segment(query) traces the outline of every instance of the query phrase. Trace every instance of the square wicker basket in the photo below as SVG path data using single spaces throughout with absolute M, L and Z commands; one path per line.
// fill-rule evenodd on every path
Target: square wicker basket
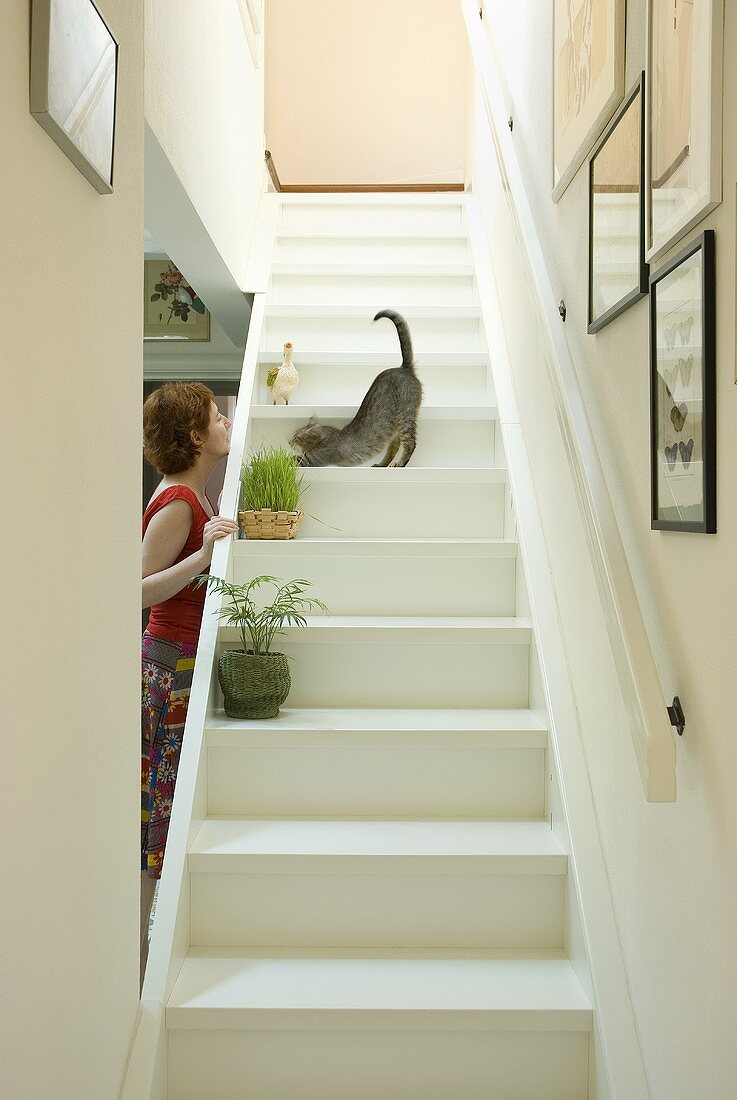
M 304 515 L 303 511 L 273 511 L 269 509 L 263 509 L 259 511 L 246 510 L 238 512 L 241 530 L 247 539 L 274 539 L 285 540 L 295 538 L 301 525 Z

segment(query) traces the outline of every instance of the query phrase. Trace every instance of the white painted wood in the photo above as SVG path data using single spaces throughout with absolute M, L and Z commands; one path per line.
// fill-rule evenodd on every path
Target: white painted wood
M 474 248 L 476 271 L 490 342 L 494 349 L 494 383 L 498 397 L 502 432 L 521 535 L 522 557 L 530 590 L 530 608 L 540 646 L 545 700 L 551 724 L 550 777 L 558 779 L 562 827 L 556 824 L 557 833 L 568 833 L 572 893 L 580 920 L 587 975 L 582 974 L 590 985 L 597 1012 L 597 1034 L 603 1054 L 603 1072 L 609 1079 L 601 1084 L 601 1093 L 646 1100 L 650 1095 L 638 1040 L 618 930 L 613 907 L 583 751 L 553 582 L 517 405 L 498 298 L 487 248 L 477 243 L 484 240 L 479 208 L 471 201 L 467 211 Z
M 361 280 L 369 278 L 382 278 L 390 282 L 395 277 L 431 279 L 444 279 L 457 278 L 472 279 L 474 266 L 470 263 L 448 264 L 436 263 L 430 271 L 426 265 L 417 263 L 379 263 L 333 262 L 329 263 L 305 262 L 285 262 L 281 260 L 272 264 L 271 270 L 275 283 L 287 276 L 303 279 L 300 285 L 303 290 L 310 286 L 311 282 L 319 277 L 333 275 L 343 278 L 354 277 Z
M 285 227 L 308 227 L 316 231 L 326 227 L 333 230 L 341 228 L 363 233 L 377 230 L 402 229 L 426 230 L 431 227 L 435 234 L 447 228 L 457 229 L 462 227 L 463 210 L 461 196 L 439 194 L 431 196 L 431 202 L 418 201 L 417 196 L 397 194 L 351 195 L 310 195 L 306 201 L 304 196 L 282 195 L 282 214 L 281 225 Z
M 418 433 L 418 442 L 412 458 L 412 468 L 437 467 L 440 462 L 447 467 L 487 467 L 492 465 L 494 457 L 495 423 L 490 417 L 479 415 L 479 410 L 471 410 L 472 416 L 466 416 L 463 409 L 461 417 L 455 419 L 451 415 L 444 418 L 432 417 L 425 419 Z M 288 416 L 272 415 L 268 412 L 263 416 L 259 414 L 252 420 L 248 442 L 252 450 L 264 445 L 287 447 L 293 434 L 301 424 L 305 424 L 312 414 L 312 406 L 293 406 L 287 408 L 296 410 Z M 325 417 L 317 415 L 319 419 L 338 427 L 348 422 L 349 416 Z M 366 466 L 378 462 L 383 457 L 383 451 L 372 456 Z M 351 419 L 357 410 L 355 406 L 350 413 Z M 285 406 L 269 406 L 280 409 Z
M 378 230 L 369 236 L 345 229 L 317 234 L 310 227 L 290 228 L 282 226 L 279 230 L 276 246 L 276 254 L 279 263 L 355 263 L 364 261 L 368 264 L 402 264 L 429 265 L 463 264 L 468 262 L 469 250 L 465 229 L 446 229 L 439 235 L 429 230 L 414 231 L 406 229 L 399 231 Z
M 528 874 L 478 873 L 460 868 L 448 874 L 411 870 L 357 874 L 348 862 L 344 871 L 316 871 L 306 861 L 301 873 L 191 873 L 191 936 L 200 945 L 244 947 L 384 947 L 460 947 L 561 948 L 563 944 L 564 876 L 560 874 Z
M 172 1031 L 170 1041 L 172 1066 L 170 1100 L 202 1100 L 216 1090 L 217 1100 L 243 1100 L 244 1094 L 255 1100 L 348 1100 L 478 1100 L 483 1097 L 511 1100 L 586 1100 L 586 1032 L 393 1031 Z
M 328 398 L 331 403 L 349 405 L 356 411 L 369 387 L 380 371 L 400 366 L 399 348 L 392 353 L 367 354 L 344 352 L 317 354 L 297 351 L 297 364 L 300 376 L 299 387 L 291 400 L 302 405 L 318 404 Z M 487 357 L 480 355 L 453 356 L 432 354 L 415 357 L 418 374 L 422 383 L 425 406 L 462 405 L 493 406 L 493 395 L 487 391 Z M 267 373 L 274 360 L 281 362 L 281 354 L 275 350 L 262 353 L 257 401 L 261 404 L 270 403 L 271 395 L 266 384 Z
M 424 952 L 420 957 L 402 952 L 350 954 L 254 952 L 217 955 L 200 951 L 189 954 L 167 1008 L 167 1026 L 173 1029 L 270 1028 L 276 1026 L 289 1029 L 317 1023 L 345 1030 L 395 1027 L 402 1028 L 509 1030 L 543 1029 L 552 1025 L 555 1030 L 589 1031 L 592 1011 L 567 960 L 555 952 L 540 952 L 538 958 L 519 951 L 491 951 L 481 954 Z
M 208 725 L 208 814 L 213 815 L 246 814 L 266 816 L 376 818 L 542 818 L 546 812 L 544 774 L 547 734 L 540 728 L 522 729 L 524 712 L 491 711 L 481 724 L 489 726 L 494 720 L 509 728 L 470 729 L 469 712 L 419 712 L 335 711 L 321 720 L 310 711 L 289 710 L 265 728 L 223 717 Z M 355 729 L 357 721 L 377 726 L 382 722 L 402 728 Z M 433 719 L 446 728 L 423 729 Z
M 546 816 L 546 716 L 530 711 L 532 628 L 519 576 L 515 518 L 500 440 L 481 309 L 476 305 L 428 304 L 428 288 L 448 278 L 451 263 L 455 288 L 470 278 L 467 250 L 452 257 L 430 249 L 467 247 L 464 196 L 322 196 L 280 196 L 265 206 L 261 264 L 249 268 L 258 284 L 294 296 L 288 306 L 257 295 L 257 325 L 249 337 L 224 502 L 235 512 L 239 458 L 263 432 L 288 433 L 313 410 L 337 423 L 348 418 L 377 370 L 399 363 L 394 327 L 373 324 L 367 281 L 394 298 L 401 281 L 418 300 L 406 310 L 426 391 L 417 453 L 408 469 L 306 469 L 305 525 L 295 543 L 232 541 L 214 561 L 212 571 L 235 580 L 261 571 L 310 579 L 331 610 L 279 639 L 291 659 L 292 689 L 286 709 L 272 722 L 240 722 L 224 717 L 213 670 L 216 649 L 234 644 L 232 633 L 209 621 L 191 705 L 199 726 L 183 754 L 170 844 L 175 872 L 162 896 L 170 951 L 150 1004 L 167 1009 L 169 1100 L 208 1096 L 339 1100 L 480 1100 L 585 1100 L 592 1004 L 564 954 L 569 857 Z M 290 338 L 303 380 L 289 409 L 265 407 L 264 373 Z M 154 1010 L 146 1037 L 160 1064 L 165 1042 Z M 358 258 L 328 252 L 330 246 L 381 242 Z M 352 282 L 364 286 L 359 301 L 338 301 Z M 434 276 L 416 267 L 431 255 Z M 310 299 L 321 279 L 323 301 Z M 130 1100 L 153 1100 L 143 1088 Z M 158 975 L 166 951 L 159 940 Z
M 304 503 L 306 513 L 302 528 L 303 536 L 374 537 L 409 537 L 432 538 L 452 524 L 452 532 L 459 538 L 501 538 L 504 534 L 504 485 L 507 471 L 480 467 L 461 469 L 410 466 L 404 469 L 336 468 L 304 469 L 305 482 L 309 487 Z
M 329 467 L 305 468 L 300 472 L 310 487 L 321 484 L 349 485 L 376 488 L 416 487 L 424 485 L 454 485 L 457 491 L 464 485 L 481 486 L 505 485 L 506 479 L 506 469 L 501 467 L 459 468 L 421 468 L 410 466 L 403 468 L 383 468 L 373 469 L 362 467 L 345 468 Z
M 252 421 L 266 420 L 275 420 L 302 421 L 312 414 L 322 420 L 335 421 L 346 421 L 353 418 L 357 410 L 355 406 L 304 404 L 292 400 L 289 405 L 283 404 L 253 404 L 251 410 Z M 481 421 L 488 422 L 496 419 L 496 408 L 485 405 L 434 405 L 423 404 L 419 410 L 418 423 L 430 421 Z
M 249 817 L 209 818 L 204 821 L 189 850 L 189 869 L 200 874 L 293 873 L 312 870 L 329 873 L 348 872 L 357 874 L 430 872 L 438 874 L 454 873 L 454 869 L 510 875 L 565 874 L 568 860 L 547 821 L 413 821 L 388 819 L 376 821 L 346 820 L 272 820 Z
M 310 227 L 281 224 L 278 230 L 278 245 L 287 240 L 305 240 L 318 242 L 343 240 L 369 242 L 369 240 L 381 240 L 399 244 L 409 240 L 418 241 L 430 240 L 437 241 L 461 240 L 467 242 L 468 235 L 465 225 L 454 228 L 440 228 L 429 224 L 423 228 L 414 228 L 404 225 L 394 229 L 382 229 L 372 232 L 371 237 L 357 237 L 351 229 L 330 227 L 321 228 L 318 234 Z
M 332 735 L 355 734 L 354 743 L 370 745 L 386 734 L 392 739 L 397 735 L 420 735 L 421 745 L 442 744 L 449 733 L 461 747 L 479 744 L 478 735 L 485 739 L 491 734 L 498 744 L 515 745 L 521 740 L 527 746 L 542 747 L 546 745 L 546 727 L 531 710 L 498 708 L 476 710 L 464 708 L 440 709 L 351 709 L 320 708 L 302 709 L 286 706 L 274 720 L 234 720 L 219 712 L 209 719 L 207 728 L 208 744 L 228 746 L 246 737 L 253 744 L 265 745 L 275 743 L 297 746 L 305 733 L 321 734 L 328 744 Z
M 368 366 L 378 370 L 401 365 L 401 355 L 396 347 L 393 352 L 362 352 L 358 351 L 340 352 L 323 351 L 301 353 L 299 361 L 300 367 L 334 367 L 349 370 Z M 488 369 L 489 357 L 487 353 L 477 353 L 440 352 L 429 350 L 415 355 L 415 363 L 418 370 L 424 370 L 430 367 L 441 367 L 445 370 L 455 373 L 458 369 L 466 367 Z M 263 350 L 258 358 L 261 364 L 271 365 L 281 363 L 280 353 L 269 350 Z
M 549 379 L 560 411 L 559 422 L 567 450 L 588 541 L 621 688 L 630 718 L 630 729 L 646 797 L 650 801 L 674 801 L 676 797 L 676 752 L 674 736 L 667 714 L 666 703 L 597 448 L 573 361 L 558 313 L 559 295 L 554 289 L 511 134 L 506 124 L 508 114 L 494 57 L 487 38 L 478 25 L 478 11 L 472 0 L 461 0 L 480 89 L 498 162 L 507 194 L 539 308 L 538 314 L 548 348 Z
M 397 538 L 393 537 L 344 539 L 332 538 L 300 538 L 294 541 L 246 539 L 240 539 L 233 545 L 231 553 L 233 563 L 251 560 L 252 556 L 269 555 L 283 555 L 296 558 L 311 557 L 323 557 L 331 554 L 341 558 L 362 556 L 421 557 L 504 559 L 516 558 L 518 547 L 517 540 L 503 539 Z
M 242 540 L 232 557 L 232 577 L 237 583 L 255 575 L 268 575 L 276 567 L 281 575 L 292 569 L 311 582 L 333 614 L 506 616 L 515 614 L 515 543 L 484 540 L 470 543 L 397 541 L 326 540 L 322 541 L 299 539 L 290 548 L 272 553 L 272 542 L 259 545 L 260 540 Z
M 298 643 L 303 646 L 335 643 L 349 645 L 367 644 L 376 645 L 399 643 L 478 645 L 513 645 L 528 646 L 531 639 L 531 629 L 529 620 L 513 617 L 431 616 L 398 616 L 336 615 L 305 615 L 305 627 L 284 627 L 279 634 L 285 643 Z M 220 641 L 225 645 L 239 640 L 240 635 L 236 627 L 224 626 L 220 629 Z
M 469 306 L 475 302 L 473 278 L 466 269 L 425 271 L 417 270 L 404 271 L 393 266 L 373 272 L 368 266 L 361 270 L 350 270 L 348 265 L 331 265 L 332 269 L 324 272 L 313 266 L 312 274 L 296 273 L 281 273 L 273 269 L 269 302 L 270 313 L 278 306 L 298 303 L 303 307 L 311 302 L 321 307 L 330 302 L 330 307 L 356 304 L 377 303 L 371 317 L 380 309 L 393 308 L 403 312 L 414 305 L 424 309 L 435 303 L 443 308 Z M 393 328 L 389 320 L 378 322 Z
M 268 303 L 267 317 L 309 318 L 319 316 L 329 319 L 344 318 L 366 320 L 381 330 L 386 328 L 393 334 L 396 342 L 396 331 L 389 321 L 384 324 L 373 321 L 374 313 L 389 306 L 378 306 L 374 309 L 369 301 L 350 303 L 318 302 L 314 304 L 286 303 Z M 472 319 L 478 321 L 480 314 L 479 305 L 437 304 L 419 304 L 412 303 L 405 311 L 404 315 L 408 321 L 412 320 L 439 319 L 446 323 L 460 319 Z
M 142 993 L 142 1007 L 121 1089 L 122 1100 L 159 1100 L 166 1088 L 168 1069 L 165 1058 L 164 1007 L 186 955 L 190 942 L 189 880 L 186 859 L 190 830 L 196 831 L 206 813 L 206 754 L 203 749 L 204 726 L 210 703 L 217 632 L 217 622 L 214 615 L 215 596 L 207 594 L 205 608 L 178 772 L 176 792 L 167 844 L 166 863 L 160 883 L 156 914 Z M 258 354 L 265 308 L 265 294 L 255 294 L 253 302 L 236 413 L 231 434 L 231 444 L 219 513 L 235 518 L 238 504 L 240 457 L 244 452 L 249 406 L 256 378 Z M 225 575 L 231 539 L 216 543 L 211 568 L 215 574 Z
M 528 623 L 519 620 L 458 618 L 383 618 L 327 616 L 323 619 L 310 617 L 307 628 L 288 628 L 279 640 L 279 649 L 292 658 L 290 702 L 299 707 L 326 705 L 338 707 L 408 707 L 420 698 L 427 707 L 451 707 L 460 697 L 468 707 L 526 706 L 530 635 Z M 231 649 L 239 643 L 232 627 L 220 629 L 221 644 Z
M 305 306 L 275 305 L 270 308 L 266 321 L 264 351 L 281 351 L 285 342 L 292 342 L 296 352 L 390 353 L 396 356 L 395 365 L 401 361 L 396 330 L 390 322 L 374 322 L 373 317 L 379 311 L 399 304 L 378 296 L 374 301 L 348 306 L 332 306 L 316 303 L 311 307 Z M 427 352 L 464 354 L 485 352 L 478 307 L 472 305 L 424 307 L 404 305 L 401 311 L 410 325 L 414 351 L 420 355 Z
M 445 642 L 371 644 L 367 642 L 350 645 L 342 641 L 316 645 L 287 642 L 279 646 L 289 657 L 292 683 L 290 702 L 296 707 L 414 707 L 419 702 L 430 708 L 447 708 L 462 703 L 470 708 L 525 707 L 527 702 L 528 666 L 528 648 L 522 645 L 461 644 L 450 639 Z

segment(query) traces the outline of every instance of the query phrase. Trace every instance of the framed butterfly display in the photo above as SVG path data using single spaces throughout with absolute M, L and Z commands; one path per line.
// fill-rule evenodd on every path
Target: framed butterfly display
M 650 278 L 651 465 L 652 501 L 651 527 L 658 530 L 715 533 L 716 522 L 715 259 L 714 230 L 707 230 Z

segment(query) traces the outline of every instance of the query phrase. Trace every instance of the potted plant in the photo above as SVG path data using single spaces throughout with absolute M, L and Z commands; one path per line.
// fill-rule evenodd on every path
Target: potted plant
M 202 574 L 197 579 L 197 587 L 207 583 L 216 594 L 226 597 L 217 614 L 225 624 L 239 628 L 241 649 L 223 651 L 218 660 L 218 679 L 223 692 L 225 713 L 230 717 L 256 719 L 276 717 L 291 688 L 291 679 L 286 654 L 271 651 L 274 638 L 288 626 L 306 626 L 305 613 L 313 609 L 328 610 L 320 600 L 303 595 L 311 582 L 302 578 L 284 582 L 272 576 L 256 577 L 243 584 L 234 584 L 209 574 Z M 277 590 L 271 602 L 261 606 L 254 599 L 254 592 L 264 584 L 271 584 Z
M 285 448 L 263 446 L 251 456 L 249 461 L 243 463 L 241 470 L 241 509 L 238 514 L 242 531 L 247 539 L 291 539 L 297 535 L 304 513 L 298 507 L 303 491 L 303 481 L 296 456 Z

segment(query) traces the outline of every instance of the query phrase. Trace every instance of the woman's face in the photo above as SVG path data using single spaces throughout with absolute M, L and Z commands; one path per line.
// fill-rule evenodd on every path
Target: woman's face
M 223 458 L 229 453 L 229 442 L 228 433 L 232 424 L 228 418 L 220 412 L 216 403 L 212 400 L 208 429 L 208 433 L 203 446 L 214 458 Z

